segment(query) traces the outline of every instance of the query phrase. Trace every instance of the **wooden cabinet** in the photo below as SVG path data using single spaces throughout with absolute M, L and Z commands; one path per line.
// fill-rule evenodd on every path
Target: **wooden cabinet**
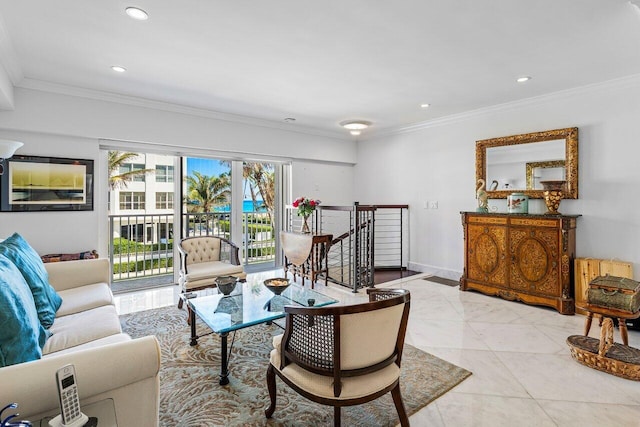
M 531 304 L 551 306 L 563 314 L 575 314 L 573 293 L 573 267 L 575 255 L 575 236 L 577 216 L 564 215 L 560 216 L 508 214 L 490 214 L 467 212 L 462 212 L 462 219 L 464 230 L 465 258 L 464 273 L 461 279 L 461 290 L 473 289 L 487 294 Z

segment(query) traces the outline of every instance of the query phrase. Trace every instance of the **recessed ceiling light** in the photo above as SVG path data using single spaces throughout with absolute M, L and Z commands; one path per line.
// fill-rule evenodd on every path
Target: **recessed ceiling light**
M 120 73 L 124 73 L 126 70 L 126 68 L 119 66 L 112 66 L 111 69 L 116 72 Z
M 531 77 L 529 76 L 524 76 L 517 78 L 516 82 L 521 83 L 531 80 Z
M 348 121 L 344 121 L 340 123 L 341 126 L 347 129 L 352 130 L 360 130 L 368 128 L 371 124 L 371 122 L 365 121 L 355 121 L 352 120 Z
M 132 18 L 138 20 L 146 20 L 148 19 L 148 15 L 144 10 L 134 7 L 127 7 L 125 10 L 126 14 Z
M 430 104 L 428 103 L 424 103 L 419 106 L 422 108 L 426 108 L 430 107 Z
M 351 130 L 350 133 L 351 135 L 356 136 L 360 135 L 361 133 L 361 131 L 359 130 Z
M 291 123 L 296 121 L 296 119 L 291 117 L 289 117 L 282 119 L 286 122 Z

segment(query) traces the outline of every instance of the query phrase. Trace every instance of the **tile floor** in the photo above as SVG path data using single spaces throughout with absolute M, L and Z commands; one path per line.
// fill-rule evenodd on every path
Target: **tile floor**
M 506 301 L 473 292 L 461 292 L 458 288 L 427 282 L 422 275 L 390 282 L 385 285 L 411 290 L 412 301 L 406 342 L 471 371 L 472 376 L 410 418 L 412 426 L 509 426 L 588 426 L 613 427 L 640 426 L 640 383 L 623 379 L 585 367 L 572 360 L 565 341 L 568 336 L 582 333 L 584 316 L 563 316 L 553 310 Z M 116 296 L 117 309 L 122 314 L 176 303 L 178 291 L 177 286 Z M 355 294 L 340 286 L 317 284 L 315 289 L 339 299 L 344 305 L 366 300 L 365 292 Z M 249 280 L 260 280 L 281 275 L 281 270 L 250 275 Z M 640 349 L 640 331 L 629 331 L 629 345 Z M 599 329 L 595 320 L 590 335 L 599 338 Z M 616 341 L 621 340 L 616 328 Z

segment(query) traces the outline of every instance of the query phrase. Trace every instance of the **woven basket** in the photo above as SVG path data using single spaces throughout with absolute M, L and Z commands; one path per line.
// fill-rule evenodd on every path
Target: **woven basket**
M 580 335 L 573 335 L 567 338 L 567 344 L 569 345 L 572 357 L 577 361 L 582 364 L 595 369 L 630 380 L 640 381 L 640 350 L 629 346 L 614 343 L 613 336 L 613 321 L 609 318 L 605 318 L 602 325 L 600 340 Z

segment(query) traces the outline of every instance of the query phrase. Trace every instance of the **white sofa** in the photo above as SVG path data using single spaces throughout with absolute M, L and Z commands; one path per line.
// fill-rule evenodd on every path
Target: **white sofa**
M 109 284 L 110 272 L 108 259 L 95 259 L 52 263 L 45 264 L 51 284 L 63 300 L 50 329 L 51 334 L 43 349 L 43 357 L 39 360 L 0 368 L 0 404 L 19 403 L 20 419 L 27 419 L 34 422 L 45 416 L 60 413 L 55 377 L 56 370 L 69 363 L 75 364 L 81 407 L 105 399 L 113 399 L 119 427 L 136 426 L 158 426 L 160 349 L 154 336 L 132 339 L 122 332 Z

